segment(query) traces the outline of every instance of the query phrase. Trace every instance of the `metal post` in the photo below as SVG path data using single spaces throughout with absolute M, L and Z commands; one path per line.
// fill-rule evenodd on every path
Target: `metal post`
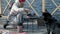
M 2 0 L 0 0 L 0 17 L 2 17 L 2 14 L 1 3 Z
M 45 0 L 42 0 L 42 12 L 45 12 Z

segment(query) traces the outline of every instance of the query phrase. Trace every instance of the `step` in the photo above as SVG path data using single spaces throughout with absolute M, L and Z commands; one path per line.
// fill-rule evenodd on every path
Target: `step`
M 7 22 L 7 16 L 4 16 L 0 18 L 0 24 L 5 24 Z M 37 24 L 37 21 L 35 20 L 30 22 L 26 22 L 24 21 L 24 24 L 32 24 L 33 23 L 33 24 Z M 11 22 L 10 24 L 12 24 Z M 34 22 L 34 23 L 33 22 Z

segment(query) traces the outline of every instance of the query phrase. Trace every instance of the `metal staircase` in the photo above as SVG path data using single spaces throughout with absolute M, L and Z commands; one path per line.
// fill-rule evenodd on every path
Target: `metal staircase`
M 37 22 L 38 21 L 34 21 L 32 22 L 24 22 L 23 27 L 23 31 L 27 32 L 29 34 L 36 34 L 36 33 L 41 34 L 39 33 L 44 34 L 46 33 L 46 28 L 47 27 L 43 26 L 38 27 Z M 7 21 L 5 16 L 1 18 L 0 19 L 0 29 L 4 29 L 3 26 L 5 22 L 6 24 L 6 20 Z M 16 30 L 15 26 L 14 28 L 12 24 L 12 27 L 11 25 L 7 26 L 7 29 L 4 30 L 15 31 L 16 31 Z M 33 33 L 33 32 L 34 32 L 34 33 Z
M 36 8 L 33 5 L 36 0 L 32 0 L 32 2 L 30 3 L 29 0 L 26 0 L 26 3 L 28 3 L 29 7 L 33 10 L 36 15 L 39 16 L 38 12 L 40 12 L 41 13 L 41 11 L 45 11 L 45 8 L 50 9 L 48 11 L 50 10 L 52 15 L 55 15 L 58 9 L 60 11 L 60 4 L 58 4 L 56 3 L 56 0 L 42 0 L 40 4 L 41 6 L 40 7 L 42 7 L 40 11 L 37 11 Z M 29 34 L 36 34 L 36 32 L 38 32 L 38 34 L 41 33 L 41 34 L 45 34 L 46 33 L 46 27 L 45 26 L 40 26 L 39 28 L 37 24 L 37 21 L 36 20 L 32 22 L 25 22 L 24 25 L 23 25 L 24 27 L 23 27 L 23 31 L 27 31 Z M 0 5 L 0 9 L 1 11 L 0 11 L 0 14 L 2 14 L 2 17 L 0 17 L 0 26 L 2 27 L 0 29 L 3 29 L 3 26 L 6 22 L 7 21 L 7 16 L 5 16 L 3 15 L 5 12 L 10 11 L 8 9 L 9 4 L 11 2 L 11 0 L 7 1 L 7 0 L 3 0 L 6 1 L 7 5 L 5 7 L 4 10 L 3 9 L 1 9 L 1 5 Z M 10 29 L 12 31 L 13 30 L 13 31 L 16 31 L 16 29 L 13 28 L 13 29 Z M 52 9 L 51 9 L 51 7 L 53 3 L 53 6 L 56 6 L 54 8 L 52 7 Z M 49 2 L 52 2 L 50 3 L 51 4 L 51 6 L 49 5 Z M 31 33 L 31 32 L 35 32 L 35 33 Z M 49 1 L 49 2 L 46 1 Z M 60 16 L 60 13 L 59 16 Z M 40 5 L 38 4 L 38 5 Z M 9 28 L 9 26 L 8 27 Z M 58 1 L 58 0 L 57 0 Z M 0 2 L 1 3 L 1 2 Z M 47 5 L 48 5 L 48 6 Z M 52 10 L 52 11 L 51 10 Z M 58 15 L 58 14 L 57 14 Z M 59 19 L 59 18 L 58 18 Z M 9 29 L 8 29 L 9 30 Z M 41 33 L 42 32 L 42 33 Z

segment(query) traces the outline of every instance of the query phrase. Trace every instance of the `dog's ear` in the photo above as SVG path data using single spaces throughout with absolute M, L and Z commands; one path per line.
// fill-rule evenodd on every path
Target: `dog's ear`
M 45 17 L 52 17 L 52 16 L 47 10 L 47 9 L 44 10 L 46 11 L 41 14 Z

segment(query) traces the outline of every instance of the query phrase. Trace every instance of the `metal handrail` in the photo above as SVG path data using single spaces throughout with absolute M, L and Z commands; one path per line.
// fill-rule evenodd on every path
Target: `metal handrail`
M 30 1 L 26 0 L 27 2 L 33 10 L 38 17 L 39 17 L 39 14 L 37 12 L 29 2 Z
M 9 3 L 9 1 L 6 0 L 7 3 Z M 10 4 L 8 4 L 9 6 Z M 11 1 L 10 1 L 11 2 Z
M 54 0 L 50 0 L 55 4 L 56 8 L 51 14 L 52 16 L 56 11 L 58 8 L 59 10 L 60 5 L 58 6 L 55 2 Z
M 51 0 L 55 5 L 57 8 L 57 5 L 54 0 Z
M 35 0 L 33 0 L 30 4 L 32 5 L 33 4 Z M 30 5 L 29 6 L 30 8 Z
M 6 0 L 7 4 L 9 1 Z
M 1 13 L 1 0 L 0 1 L 0 15 Z
M 50 14 L 53 15 L 54 14 L 59 7 L 58 7 Z
M 4 10 L 3 13 L 4 14 L 6 10 L 7 9 L 9 4 L 11 1 L 12 0 L 9 0 L 9 1 Z

